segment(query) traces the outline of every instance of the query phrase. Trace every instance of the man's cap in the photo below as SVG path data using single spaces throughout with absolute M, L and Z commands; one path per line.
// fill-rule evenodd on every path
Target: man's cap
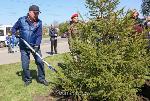
M 40 12 L 41 13 L 38 6 L 36 5 L 32 5 L 29 7 L 29 11 L 33 11 Z
M 78 14 L 76 13 L 72 15 L 71 18 L 72 20 L 74 17 L 78 17 Z

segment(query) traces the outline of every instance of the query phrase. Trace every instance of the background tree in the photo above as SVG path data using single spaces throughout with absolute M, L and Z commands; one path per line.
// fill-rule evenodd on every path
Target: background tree
M 63 22 L 59 24 L 60 35 L 68 31 L 69 22 Z
M 49 34 L 48 29 L 48 25 L 44 24 L 46 25 L 43 25 L 43 35 L 47 35 L 48 37 Z
M 144 16 L 146 16 L 150 15 L 150 0 L 142 0 L 141 9 L 143 10 L 141 11 Z

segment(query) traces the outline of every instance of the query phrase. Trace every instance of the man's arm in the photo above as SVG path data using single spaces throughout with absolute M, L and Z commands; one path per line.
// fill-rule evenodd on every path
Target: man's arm
M 59 36 L 58 35 L 58 31 L 55 27 L 55 37 Z
M 49 29 L 49 35 L 51 38 L 52 34 L 52 29 Z
M 18 20 L 14 25 L 11 30 L 12 31 L 12 35 L 16 35 L 17 30 L 19 30 L 20 22 L 19 18 Z
M 49 30 L 49 33 L 50 37 L 55 37 L 56 32 L 54 28 L 53 28 Z

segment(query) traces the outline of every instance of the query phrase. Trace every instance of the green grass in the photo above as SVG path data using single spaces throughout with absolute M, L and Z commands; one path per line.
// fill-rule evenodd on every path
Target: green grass
M 42 95 L 44 96 L 48 95 L 54 86 L 54 84 L 52 83 L 47 87 L 41 84 L 37 83 L 35 77 L 36 79 L 36 71 L 37 69 L 35 64 L 34 61 L 31 61 L 30 66 L 30 70 L 32 71 L 32 75 L 33 77 L 32 82 L 29 86 L 25 87 L 24 86 L 24 81 L 23 83 L 22 78 L 21 71 L 22 73 L 21 63 L 10 64 L 6 65 L 0 65 L 0 101 L 32 101 L 34 96 L 38 95 Z M 59 69 L 57 65 L 58 62 L 63 62 L 63 57 L 64 59 L 65 54 L 60 54 L 62 55 L 57 55 L 45 58 L 47 59 L 44 59 L 54 67 L 57 69 Z M 56 76 L 56 74 L 49 69 L 48 69 L 46 65 L 45 64 L 46 79 L 51 82 L 55 82 Z

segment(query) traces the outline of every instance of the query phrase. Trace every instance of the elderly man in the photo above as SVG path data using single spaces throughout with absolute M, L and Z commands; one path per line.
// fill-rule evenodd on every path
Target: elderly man
M 16 36 L 22 38 L 29 43 L 34 50 L 41 55 L 40 44 L 41 44 L 42 36 L 42 21 L 38 18 L 40 11 L 38 6 L 34 5 L 33 5 L 29 7 L 29 13 L 28 11 L 27 16 L 20 17 L 13 27 L 12 30 L 12 34 L 16 34 L 17 30 L 19 30 L 19 36 Z M 24 78 L 25 86 L 28 86 L 32 81 L 32 77 L 30 75 L 29 65 L 30 61 L 30 54 L 31 52 L 33 56 L 38 69 L 38 82 L 44 84 L 46 86 L 48 86 L 48 82 L 45 79 L 45 75 L 44 64 L 42 60 L 34 53 L 28 48 L 22 40 L 19 40 L 19 45 L 21 54 L 21 58 L 23 73 Z

